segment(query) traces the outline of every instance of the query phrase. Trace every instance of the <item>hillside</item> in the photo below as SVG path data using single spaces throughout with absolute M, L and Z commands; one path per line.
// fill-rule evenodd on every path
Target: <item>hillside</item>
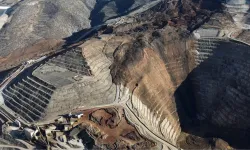
M 34 145 L 26 144 L 35 148 L 72 148 L 131 149 L 217 149 L 250 148 L 248 136 L 250 127 L 248 106 L 249 99 L 249 84 L 247 79 L 249 72 L 249 52 L 250 48 L 247 31 L 239 27 L 230 14 L 219 1 L 196 0 L 160 1 L 150 7 L 146 4 L 150 1 L 111 1 L 100 0 L 93 3 L 86 1 L 72 2 L 76 9 L 83 7 L 88 14 L 81 18 L 68 8 L 64 8 L 71 2 L 62 1 L 40 2 L 30 1 L 22 1 L 12 12 L 14 17 L 16 11 L 25 11 L 19 8 L 26 7 L 34 10 L 34 6 L 41 7 L 48 19 L 60 21 L 60 15 L 72 20 L 63 24 L 56 28 L 52 22 L 46 21 L 44 25 L 31 31 L 44 39 L 37 44 L 32 44 L 25 48 L 14 51 L 7 57 L 2 59 L 5 68 L 21 65 L 14 69 L 3 72 L 2 77 L 7 79 L 2 83 L 0 98 L 2 103 L 0 110 L 6 118 L 16 120 L 12 126 L 6 121 L 3 135 L 8 135 L 15 139 L 26 141 L 31 139 Z M 76 33 L 72 35 L 74 26 L 79 23 L 79 28 Z M 99 25 L 112 18 L 117 18 L 107 24 Z M 12 23 L 10 22 L 1 32 L 7 31 Z M 25 147 L 21 143 L 9 142 L 15 145 Z M 32 131 L 41 133 L 32 135 L 26 133 Z M 16 127 L 20 121 L 23 127 Z M 66 15 L 71 11 L 72 18 Z M 89 22 L 83 22 L 84 18 Z M 13 130 L 20 134 L 14 134 Z M 79 39 L 74 41 L 69 39 Z

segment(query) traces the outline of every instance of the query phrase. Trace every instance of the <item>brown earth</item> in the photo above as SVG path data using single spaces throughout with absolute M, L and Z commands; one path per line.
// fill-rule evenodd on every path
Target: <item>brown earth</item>
M 96 146 L 108 149 L 142 149 L 146 148 L 149 149 L 154 147 L 155 143 L 141 136 L 133 125 L 130 124 L 126 119 L 123 108 L 121 107 L 109 107 L 107 108 L 99 108 L 83 111 L 83 115 L 81 119 L 77 120 L 79 121 L 74 124 L 74 126 L 79 125 L 80 128 L 85 129 L 86 129 L 90 136 L 95 140 L 95 144 Z
M 219 149 L 223 150 L 227 149 L 229 150 L 234 148 L 230 147 L 228 143 L 221 139 L 213 138 L 204 138 L 193 135 L 188 134 L 183 132 L 180 137 L 178 142 L 182 148 L 187 149 L 214 149 L 218 150 Z
M 64 43 L 64 41 L 63 40 L 49 39 L 47 40 L 42 40 L 28 47 L 16 50 L 7 56 L 5 57 L 0 57 L 0 71 L 3 71 L 17 66 L 22 63 L 31 59 L 35 59 L 45 55 L 47 55 L 54 52 L 60 48 Z
M 121 84 L 130 89 L 134 96 L 138 98 L 141 102 L 144 105 L 148 108 L 150 112 L 142 113 L 140 118 L 146 119 L 149 116 L 154 115 L 153 119 L 157 119 L 157 126 L 152 118 L 144 122 L 150 130 L 158 129 L 155 133 L 174 143 L 175 139 L 170 139 L 167 134 L 162 132 L 166 128 L 160 126 L 166 118 L 171 122 L 172 129 L 174 130 L 174 134 L 178 135 L 181 129 L 180 128 L 179 118 L 177 109 L 175 95 L 174 95 L 177 88 L 185 79 L 187 75 L 192 69 L 192 63 L 190 54 L 186 46 L 186 40 L 181 36 L 184 31 L 182 29 L 178 29 L 168 26 L 159 30 L 149 31 L 143 35 L 137 34 L 131 42 L 119 46 L 114 53 L 114 62 L 111 68 L 111 72 L 113 79 L 116 84 Z M 133 105 L 139 105 L 136 101 L 132 100 Z M 137 112 L 136 108 L 134 111 Z

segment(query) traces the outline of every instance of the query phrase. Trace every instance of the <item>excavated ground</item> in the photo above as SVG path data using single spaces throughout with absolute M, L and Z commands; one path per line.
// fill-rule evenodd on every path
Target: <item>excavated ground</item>
M 175 95 L 177 101 L 180 109 L 178 113 L 181 121 L 182 130 L 193 135 L 207 138 L 210 137 L 218 137 L 225 140 L 234 147 L 239 148 L 249 148 L 249 128 L 250 124 L 249 119 L 249 112 L 248 107 L 250 98 L 249 95 L 249 84 L 247 80 L 249 73 L 248 69 L 249 63 L 248 59 L 250 47 L 247 45 L 239 42 L 226 39 L 203 39 L 197 41 L 197 50 L 194 56 L 196 65 L 197 65 L 177 89 Z
M 88 134 L 95 140 L 95 145 L 104 149 L 145 149 L 145 148 L 150 149 L 156 146 L 155 143 L 140 135 L 133 125 L 132 125 L 127 121 L 125 116 L 124 109 L 121 107 L 109 107 L 105 108 L 99 108 L 87 110 L 84 111 L 84 116 L 77 122 L 75 124 L 79 125 L 79 128 L 85 129 Z M 81 136 L 79 133 L 78 137 L 84 139 L 85 137 L 86 136 Z
M 227 143 L 217 138 L 222 138 L 235 148 L 250 148 L 249 141 L 249 130 L 250 124 L 248 107 L 250 98 L 249 92 L 250 88 L 248 80 L 249 72 L 249 45 L 229 39 L 205 38 L 198 40 L 193 39 L 190 33 L 206 21 L 211 15 L 210 11 L 201 9 L 187 2 L 180 7 L 175 7 L 179 3 L 171 4 L 165 3 L 140 15 L 136 23 L 108 26 L 98 31 L 98 35 L 90 39 L 81 46 L 83 55 L 91 71 L 91 78 L 82 79 L 82 83 L 74 83 L 74 87 L 63 88 L 54 95 L 55 99 L 54 104 L 49 107 L 51 111 L 57 111 L 56 115 L 69 112 L 77 106 L 93 106 L 104 104 L 110 104 L 126 98 L 128 107 L 143 125 L 158 137 L 184 149 L 213 148 L 228 148 Z M 108 135 L 113 135 L 108 139 L 101 139 L 96 136 L 96 141 L 112 144 L 116 143 L 115 138 L 120 139 L 121 130 L 130 127 L 121 125 L 113 131 L 112 124 L 107 127 L 106 123 L 116 123 L 110 120 L 111 115 L 105 110 L 97 110 L 86 113 L 91 116 L 82 120 L 84 124 L 91 124 L 97 127 Z M 34 76 L 44 73 L 42 80 L 49 78 L 56 72 L 50 67 L 51 71 L 44 72 L 45 68 L 39 67 Z M 37 85 L 32 78 L 23 79 L 26 84 L 31 83 Z M 117 85 L 121 86 L 119 96 L 115 93 Z M 14 89 L 11 88 L 5 92 L 11 94 Z M 42 87 L 50 86 L 41 81 Z M 62 60 L 62 57 L 57 58 L 53 61 Z M 58 86 L 55 82 L 59 80 L 53 80 L 54 86 Z M 16 86 L 20 90 L 22 83 Z M 209 6 L 203 3 L 202 7 Z M 35 114 L 40 116 L 40 111 Z M 66 73 L 60 73 L 62 77 Z M 75 88 L 77 92 L 71 92 Z M 49 116 L 54 113 L 48 112 Z M 116 134 L 111 133 L 116 130 Z M 60 62 L 51 62 L 56 64 Z M 102 119 L 106 120 L 104 124 Z

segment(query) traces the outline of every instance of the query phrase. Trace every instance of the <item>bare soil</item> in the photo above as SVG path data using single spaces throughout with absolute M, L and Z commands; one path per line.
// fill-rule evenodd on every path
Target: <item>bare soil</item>
M 146 149 L 144 148 L 150 149 L 157 145 L 153 142 L 141 136 L 138 132 L 135 127 L 128 122 L 125 117 L 124 111 L 122 107 L 108 107 L 110 108 L 93 109 L 87 110 L 82 113 L 84 113 L 83 117 L 74 125 L 79 125 L 82 127 L 80 128 L 85 128 L 90 136 L 95 140 L 95 144 L 96 146 L 108 149 Z
M 17 66 L 24 62 L 29 60 L 31 59 L 35 59 L 48 54 L 54 52 L 61 47 L 64 43 L 64 41 L 63 40 L 49 39 L 47 40 L 42 40 L 38 42 L 37 43 L 25 48 L 16 50 L 5 57 L 0 57 L 0 72 Z

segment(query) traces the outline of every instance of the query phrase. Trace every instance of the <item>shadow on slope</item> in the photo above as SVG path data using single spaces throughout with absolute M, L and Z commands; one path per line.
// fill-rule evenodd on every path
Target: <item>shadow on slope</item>
M 135 2 L 135 0 L 125 0 L 127 1 L 121 0 L 115 0 L 115 1 L 117 8 L 117 13 L 121 14 L 119 13 L 125 13 L 127 10 L 128 12 L 128 10 Z
M 250 63 L 248 60 L 250 53 L 249 54 L 250 47 L 244 44 L 234 41 L 216 41 L 214 44 L 218 43 L 217 47 L 209 52 L 211 56 L 206 55 L 208 58 L 204 60 L 204 56 L 199 56 L 197 59 L 203 60 L 187 77 L 184 81 L 177 89 L 175 93 L 175 97 L 176 101 L 182 129 L 184 132 L 204 138 L 220 138 L 228 142 L 232 146 L 236 148 L 250 148 L 250 141 L 248 137 L 250 136 L 250 111 L 248 108 L 250 105 L 250 86 L 248 76 L 250 73 L 249 67 Z
M 96 4 L 90 15 L 91 25 L 92 27 L 97 25 L 102 24 L 105 16 L 105 13 L 100 11 L 105 7 L 103 6 L 107 5 L 110 1 L 97 0 L 96 3 Z
M 133 5 L 135 2 L 135 0 L 125 0 L 127 1 L 121 0 L 109 0 L 105 1 L 101 0 L 97 0 L 97 2 L 93 10 L 92 11 L 89 19 L 91 20 L 91 26 L 93 27 L 101 24 L 105 22 L 105 20 L 114 18 L 122 16 L 128 14 L 128 12 L 132 11 L 133 9 L 131 9 Z M 116 13 L 110 16 L 109 17 L 110 13 L 109 15 L 110 12 L 114 12 Z M 109 7 L 110 10 L 104 10 L 105 7 Z M 133 8 L 136 9 L 139 7 L 135 7 L 137 8 Z

